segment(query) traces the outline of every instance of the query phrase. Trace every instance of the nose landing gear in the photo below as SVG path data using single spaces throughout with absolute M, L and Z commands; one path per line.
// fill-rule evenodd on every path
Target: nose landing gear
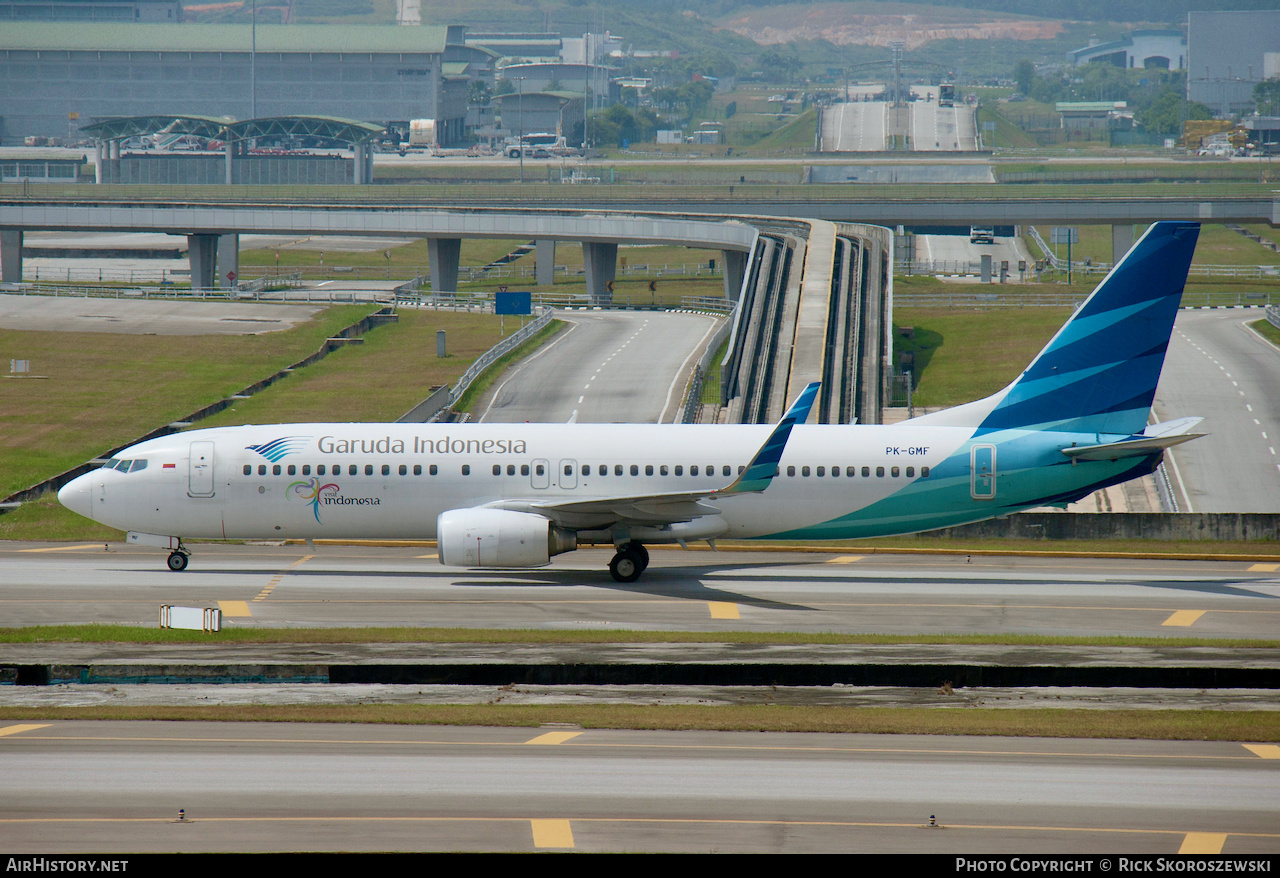
M 610 573 L 614 580 L 621 583 L 628 583 L 636 581 L 648 566 L 649 560 L 649 555 L 646 548 L 641 544 L 635 541 L 617 546 L 617 551 L 609 565 Z
M 176 572 L 180 572 L 186 569 L 188 565 L 189 553 L 184 549 L 179 547 L 168 556 L 167 563 L 170 570 Z

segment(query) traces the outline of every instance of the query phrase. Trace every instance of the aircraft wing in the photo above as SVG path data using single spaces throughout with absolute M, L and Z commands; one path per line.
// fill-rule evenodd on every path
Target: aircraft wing
M 559 526 L 576 529 L 595 529 L 622 522 L 647 525 L 659 525 L 690 521 L 703 516 L 718 514 L 719 509 L 707 502 L 729 495 L 764 492 L 778 472 L 778 465 L 793 427 L 806 420 L 816 398 L 820 383 L 814 382 L 805 387 L 750 462 L 732 483 L 724 487 L 705 490 L 602 498 L 529 500 L 525 499 L 496 501 L 487 505 L 491 508 L 533 513 L 549 518 Z
M 559 526 L 574 529 L 598 529 L 622 522 L 647 525 L 659 525 L 690 521 L 701 516 L 718 514 L 719 509 L 704 502 L 719 496 L 716 490 L 707 491 L 576 500 L 503 500 L 488 504 L 488 507 L 538 514 L 550 519 Z

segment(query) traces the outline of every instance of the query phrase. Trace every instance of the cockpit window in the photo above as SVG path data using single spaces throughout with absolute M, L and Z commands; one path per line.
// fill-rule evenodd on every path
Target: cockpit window
M 146 468 L 148 461 L 145 459 L 137 459 L 131 460 L 114 458 L 105 460 L 102 468 L 107 469 L 114 469 L 124 473 L 138 472 Z

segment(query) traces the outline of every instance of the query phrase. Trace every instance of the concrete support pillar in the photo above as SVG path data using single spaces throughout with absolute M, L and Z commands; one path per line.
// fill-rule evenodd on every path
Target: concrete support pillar
M 429 252 L 429 269 L 432 292 L 456 292 L 460 257 L 461 239 L 446 239 L 432 238 L 428 240 Z
M 358 186 L 364 184 L 365 159 L 364 148 L 363 144 L 357 143 L 352 145 L 353 155 L 353 183 Z
M 119 183 L 121 179 L 120 167 L 121 141 L 117 140 L 108 141 L 108 157 L 106 175 L 106 182 L 113 183 Z
M 0 282 L 7 283 L 20 283 L 22 279 L 22 262 L 23 230 L 2 230 L 0 234 Z
M 365 172 L 364 179 L 366 185 L 372 185 L 373 181 L 373 174 L 374 152 L 371 144 L 365 144 Z
M 551 287 L 554 283 L 555 253 L 556 241 L 552 239 L 537 239 L 535 252 L 536 266 L 536 282 L 539 287 Z
M 1112 262 L 1114 266 L 1128 251 L 1134 243 L 1134 224 L 1121 224 L 1111 226 L 1112 236 Z
M 225 185 L 231 185 L 235 182 L 234 173 L 234 165 L 235 143 L 229 139 L 225 146 Z
M 103 175 L 104 173 L 104 143 L 101 141 L 95 141 L 94 163 L 95 171 L 95 183 L 100 184 L 104 183 Z
M 613 296 L 610 287 L 616 276 L 616 266 L 618 245 L 614 243 L 595 243 L 583 242 L 583 252 L 587 292 L 593 304 L 611 304 Z
M 721 251 L 725 296 L 726 300 L 735 301 L 739 300 L 748 262 L 749 253 L 738 251 Z
M 218 236 L 207 234 L 189 234 L 187 237 L 189 262 L 191 274 L 192 290 L 214 289 Z
M 217 272 L 216 287 L 227 289 L 232 289 L 240 282 L 238 260 L 238 244 L 239 234 L 234 234 L 217 235 L 217 245 L 216 260 Z
M 983 284 L 990 283 L 992 279 L 992 256 L 989 254 L 983 254 L 981 257 L 981 275 L 980 279 Z

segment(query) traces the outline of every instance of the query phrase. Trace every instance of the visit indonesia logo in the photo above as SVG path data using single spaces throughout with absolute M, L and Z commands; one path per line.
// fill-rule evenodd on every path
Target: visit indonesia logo
M 291 501 L 295 496 L 311 505 L 316 521 L 322 524 L 319 512 L 320 505 L 330 499 L 339 499 L 340 489 L 339 485 L 332 483 L 322 484 L 319 479 L 314 477 L 308 480 L 293 482 L 288 486 L 286 496 Z

